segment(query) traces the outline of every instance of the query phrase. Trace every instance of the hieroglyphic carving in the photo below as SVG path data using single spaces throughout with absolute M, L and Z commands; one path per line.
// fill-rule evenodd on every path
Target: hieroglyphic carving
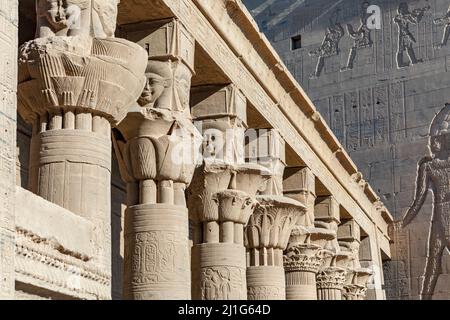
M 374 109 L 373 102 L 372 88 L 365 89 L 361 89 L 359 92 L 359 108 L 360 116 L 359 125 L 361 134 L 360 141 L 360 148 L 369 148 L 374 146 L 374 134 L 373 107 Z
M 318 57 L 317 64 L 314 73 L 309 77 L 312 79 L 318 78 L 321 74 L 325 65 L 325 58 L 336 56 L 338 56 L 340 52 L 339 45 L 340 41 L 344 35 L 344 30 L 341 24 L 337 20 L 338 11 L 336 11 L 330 19 L 330 25 L 326 28 L 325 36 L 320 47 L 314 50 L 309 52 L 310 56 Z
M 345 132 L 344 111 L 345 113 L 344 104 L 344 98 L 340 95 L 335 95 L 337 96 L 330 97 L 330 101 L 331 107 L 330 106 L 331 127 L 336 136 L 341 143 L 345 145 Z
M 424 279 L 420 291 L 420 298 L 426 300 L 432 298 L 439 275 L 442 273 L 441 262 L 444 250 L 450 246 L 450 150 L 448 147 L 450 144 L 450 104 L 447 104 L 433 119 L 430 127 L 428 148 L 429 147 L 430 155 L 421 159 L 418 164 L 415 196 L 413 203 L 403 217 L 402 222 L 402 228 L 408 226 L 420 211 L 424 204 L 429 190 L 433 190 L 433 209 L 431 227 L 428 240 L 428 253 L 423 277 Z
M 285 293 L 282 288 L 274 286 L 260 286 L 256 287 L 248 287 L 248 296 L 253 298 L 255 300 L 284 300 L 285 294 Z
M 348 150 L 356 150 L 360 145 L 359 115 L 359 111 L 358 104 L 359 106 L 358 92 L 356 91 L 344 93 L 345 117 L 345 124 L 346 132 L 345 139 L 346 145 Z
M 390 90 L 389 94 L 390 100 L 390 138 L 391 142 L 396 142 L 401 140 L 405 138 L 406 134 L 405 111 L 404 109 L 405 105 L 404 86 L 404 82 L 395 82 L 390 84 Z
M 393 20 L 395 24 L 397 24 L 399 33 L 398 34 L 397 61 L 397 67 L 400 68 L 407 67 L 424 61 L 420 59 L 417 59 L 415 51 L 413 45 L 417 42 L 410 30 L 410 24 L 416 24 L 420 23 L 424 15 L 424 13 L 430 9 L 430 5 L 422 8 L 414 9 L 411 13 L 409 9 L 408 3 L 404 2 L 400 2 L 397 13 Z M 404 62 L 404 53 L 406 53 L 410 61 L 411 62 Z
M 443 17 L 441 17 L 433 20 L 435 25 L 444 26 L 444 30 L 442 39 L 440 43 L 434 45 L 435 50 L 436 49 L 440 49 L 445 46 L 446 46 L 450 37 L 450 5 L 447 12 Z
M 347 24 L 347 30 L 349 35 L 354 41 L 353 45 L 350 50 L 348 58 L 347 65 L 340 70 L 345 71 L 350 70 L 354 68 L 354 63 L 357 54 L 357 50 L 365 48 L 369 48 L 373 46 L 373 42 L 371 38 L 371 31 L 368 26 L 368 19 L 373 15 L 367 11 L 370 5 L 367 1 L 362 4 L 362 14 L 360 19 L 361 23 L 359 28 L 356 31 L 351 24 Z
M 389 138 L 388 133 L 388 105 L 389 101 L 388 96 L 388 90 L 387 86 L 383 85 L 384 86 L 378 86 L 374 88 L 374 120 L 373 118 L 375 132 L 374 141 L 375 145 L 381 145 L 387 142 Z

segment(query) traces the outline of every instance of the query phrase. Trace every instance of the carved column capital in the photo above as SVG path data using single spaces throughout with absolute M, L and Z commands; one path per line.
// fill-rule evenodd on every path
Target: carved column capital
M 285 252 L 284 257 L 284 265 L 286 272 L 297 271 L 317 273 L 322 265 L 323 261 L 323 250 L 320 246 L 312 244 L 300 244 L 289 247 Z
M 245 192 L 237 190 L 225 190 L 215 194 L 212 199 L 217 203 L 218 207 L 218 222 L 233 222 L 239 224 L 246 225 L 257 203 L 248 195 Z
M 364 286 L 353 284 L 352 285 L 348 285 L 344 286 L 344 288 L 342 294 L 344 300 L 364 300 L 367 290 L 368 289 Z
M 328 267 L 326 268 L 322 268 L 317 275 L 317 285 L 318 289 L 331 289 L 342 290 L 346 279 L 345 275 L 347 270 L 343 268 L 333 267 Z
M 39 38 L 26 43 L 20 48 L 19 63 L 19 84 L 18 89 L 20 100 L 19 111 L 25 120 L 32 123 L 40 118 L 44 114 L 64 114 L 68 112 L 80 112 L 91 113 L 106 118 L 111 124 L 115 125 L 123 119 L 131 103 L 139 97 L 145 81 L 143 73 L 145 69 L 146 57 L 145 51 L 134 43 L 121 39 L 112 38 L 70 37 L 53 37 Z
M 292 229 L 295 225 L 299 216 L 305 209 L 304 205 L 292 199 L 281 196 L 257 196 L 258 203 L 254 213 L 250 218 L 246 231 L 246 249 L 271 248 L 284 250 L 287 246 Z

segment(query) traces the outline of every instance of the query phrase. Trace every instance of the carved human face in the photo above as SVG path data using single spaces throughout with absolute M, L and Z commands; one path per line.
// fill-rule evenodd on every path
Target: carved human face
M 434 156 L 447 158 L 449 156 L 450 152 L 450 133 L 440 135 L 436 136 L 432 136 L 430 139 L 430 150 L 431 152 Z
M 203 148 L 204 150 L 204 157 L 207 158 L 222 158 L 223 156 L 222 151 L 223 153 L 223 147 L 224 143 L 223 134 L 219 130 L 213 129 L 209 129 L 204 132 Z
M 146 106 L 152 103 L 154 107 L 159 108 L 170 109 L 171 98 L 170 89 L 172 86 L 172 73 L 170 63 L 166 62 L 156 61 L 149 61 L 147 66 L 146 75 L 147 81 L 141 96 L 137 102 L 142 106 Z
M 145 106 L 149 104 L 153 104 L 161 96 L 163 92 L 168 86 L 168 80 L 154 73 L 146 73 L 146 77 L 147 79 L 146 84 L 140 98 L 138 102 L 141 106 Z

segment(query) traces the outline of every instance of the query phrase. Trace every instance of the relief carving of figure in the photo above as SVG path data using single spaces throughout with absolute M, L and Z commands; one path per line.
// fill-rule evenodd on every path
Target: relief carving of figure
M 330 19 L 330 24 L 327 28 L 326 32 L 325 37 L 320 47 L 310 52 L 308 55 L 318 57 L 316 68 L 314 72 L 310 78 L 313 79 L 318 78 L 321 74 L 323 70 L 324 66 L 325 58 L 339 55 L 339 43 L 345 33 L 343 28 L 340 23 L 337 22 L 337 15 L 338 11 L 337 10 Z
M 400 3 L 398 8 L 397 13 L 393 20 L 397 24 L 399 32 L 398 37 L 397 64 L 398 68 L 408 67 L 408 66 L 423 62 L 421 59 L 417 59 L 413 46 L 416 42 L 416 40 L 409 28 L 411 24 L 418 24 L 423 19 L 424 13 L 430 9 L 430 5 L 423 8 L 415 9 L 411 12 L 410 12 L 408 4 L 404 2 Z M 404 55 L 405 51 L 410 61 L 411 62 L 404 62 Z
M 445 248 L 450 248 L 450 104 L 447 104 L 434 118 L 430 127 L 429 148 L 431 156 L 425 157 L 419 161 L 417 177 L 415 197 L 411 206 L 404 216 L 402 222 L 403 228 L 410 224 L 420 211 L 427 197 L 428 190 L 431 190 L 433 197 L 433 208 L 431 226 L 428 241 L 428 255 L 426 259 L 424 278 L 420 292 L 420 298 L 425 300 L 432 298 L 439 275 L 442 273 L 441 266 L 441 261 Z
M 37 38 L 43 38 L 51 36 L 72 36 L 83 35 L 101 38 L 114 37 L 116 25 L 117 11 L 117 6 L 120 0 L 36 0 L 37 20 Z
M 158 109 L 163 109 L 185 113 L 188 118 L 190 117 L 189 98 L 192 74 L 188 67 L 181 63 L 162 61 L 149 61 L 146 72 L 147 81 L 144 89 L 138 101 L 139 105 L 143 107 L 152 107 Z
M 450 5 L 445 16 L 438 18 L 434 20 L 434 24 L 441 26 L 444 26 L 444 30 L 443 37 L 441 43 L 435 45 L 434 48 L 436 49 L 440 49 L 445 46 L 447 45 L 450 35 Z
M 347 30 L 350 37 L 354 39 L 354 43 L 350 51 L 347 63 L 347 66 L 341 69 L 343 71 L 351 70 L 354 66 L 354 62 L 357 54 L 357 50 L 365 48 L 373 47 L 373 42 L 371 38 L 371 31 L 368 26 L 368 20 L 372 14 L 367 12 L 370 5 L 368 2 L 364 2 L 362 6 L 361 25 L 356 31 L 351 24 L 347 24 Z
M 212 268 L 207 268 L 203 273 L 204 278 L 202 282 L 202 294 L 203 300 L 228 300 L 231 290 L 231 277 L 230 270 L 225 268 L 216 270 Z

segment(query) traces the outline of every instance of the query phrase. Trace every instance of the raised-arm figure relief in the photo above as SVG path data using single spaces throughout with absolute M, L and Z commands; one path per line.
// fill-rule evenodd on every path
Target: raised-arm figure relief
M 368 26 L 368 20 L 372 14 L 368 13 L 369 3 L 365 1 L 362 6 L 361 23 L 359 28 L 356 31 L 351 24 L 347 24 L 347 30 L 350 37 L 354 40 L 354 44 L 350 50 L 348 59 L 346 67 L 345 67 L 340 70 L 345 71 L 353 69 L 358 49 L 368 48 L 373 46 L 373 42 L 371 38 L 371 32 Z
M 398 68 L 408 67 L 408 66 L 423 62 L 423 59 L 417 59 L 413 45 L 417 42 L 410 30 L 410 24 L 416 24 L 420 23 L 426 11 L 430 10 L 430 6 L 422 7 L 424 8 L 415 9 L 411 12 L 407 3 L 405 2 L 400 3 L 398 8 L 397 13 L 393 20 L 395 24 L 397 24 L 399 32 L 398 37 L 397 64 Z M 405 51 L 410 61 L 411 62 L 404 62 L 404 55 Z
M 325 58 L 339 55 L 340 52 L 339 47 L 339 43 L 343 36 L 344 36 L 345 32 L 341 24 L 338 22 L 336 17 L 333 21 L 333 17 L 330 20 L 330 24 L 327 28 L 325 36 L 320 47 L 310 52 L 308 55 L 318 57 L 316 68 L 310 78 L 313 79 L 318 78 L 321 74 L 325 65 Z M 333 15 L 333 16 L 337 16 L 337 12 Z
M 435 19 L 434 22 L 435 25 L 444 26 L 444 32 L 443 34 L 442 41 L 434 46 L 435 49 L 440 49 L 445 46 L 446 46 L 450 37 L 450 5 L 449 7 L 446 14 L 442 17 Z

